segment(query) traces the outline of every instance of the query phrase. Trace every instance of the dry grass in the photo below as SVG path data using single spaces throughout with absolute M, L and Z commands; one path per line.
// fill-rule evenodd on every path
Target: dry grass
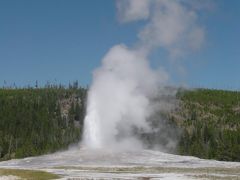
M 27 180 L 45 180 L 56 179 L 60 178 L 60 176 L 50 173 L 42 171 L 33 170 L 29 170 L 13 169 L 0 169 L 0 177 L 3 176 L 10 176 L 8 175 L 16 176 L 22 179 Z
M 107 172 L 114 172 L 119 173 L 124 172 L 132 172 L 137 173 L 137 172 L 156 173 L 204 173 L 208 174 L 209 173 L 220 174 L 224 174 L 239 175 L 240 177 L 240 168 L 218 168 L 214 167 L 200 168 L 189 168 L 169 167 L 144 167 L 140 166 L 136 167 L 93 167 L 71 166 L 61 166 L 59 167 L 55 167 L 55 169 L 70 169 L 88 171 Z

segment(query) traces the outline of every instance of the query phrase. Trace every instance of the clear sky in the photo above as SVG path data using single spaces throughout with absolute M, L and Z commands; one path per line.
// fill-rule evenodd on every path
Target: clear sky
M 87 85 L 91 83 L 92 71 L 100 65 L 102 57 L 112 46 L 121 43 L 129 45 L 133 44 L 137 39 L 136 35 L 142 24 L 140 23 L 120 24 L 117 20 L 115 4 L 115 0 L 20 0 L 0 0 L 0 86 L 4 85 L 4 79 L 8 85 L 15 83 L 19 86 L 24 86 L 29 84 L 34 85 L 36 80 L 41 84 L 45 84 L 47 81 L 66 84 L 70 81 L 78 80 L 83 85 Z M 166 53 L 161 50 L 155 51 L 151 57 L 151 63 L 153 67 L 163 64 L 170 73 L 173 82 L 186 84 L 191 87 L 202 87 L 232 89 L 240 89 L 240 0 L 219 0 L 215 1 L 216 7 L 212 11 L 202 15 L 201 22 L 205 27 L 207 35 L 204 45 L 200 51 L 187 56 L 175 63 L 168 63 Z M 179 73 L 179 66 L 184 69 L 184 73 Z

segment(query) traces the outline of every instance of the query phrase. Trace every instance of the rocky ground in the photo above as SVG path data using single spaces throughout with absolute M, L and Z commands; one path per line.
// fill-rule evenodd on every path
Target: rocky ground
M 224 162 L 212 160 L 205 160 L 193 157 L 168 154 L 157 151 L 144 150 L 134 151 L 112 151 L 104 149 L 100 149 L 94 150 L 76 147 L 64 152 L 60 152 L 53 154 L 16 160 L 5 161 L 0 163 L 0 168 L 41 170 L 53 173 L 59 175 L 64 179 L 108 179 L 240 179 L 240 162 Z

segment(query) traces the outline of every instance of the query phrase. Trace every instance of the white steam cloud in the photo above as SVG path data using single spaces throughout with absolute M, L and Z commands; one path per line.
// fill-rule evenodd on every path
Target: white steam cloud
M 155 48 L 163 48 L 167 50 L 172 58 L 183 54 L 187 51 L 198 49 L 204 41 L 204 29 L 197 23 L 198 17 L 197 10 L 193 4 L 185 0 L 117 0 L 116 5 L 120 22 L 125 23 L 133 21 L 144 20 L 146 24 L 140 31 L 138 35 L 139 39 L 137 48 L 130 48 L 122 44 L 112 47 L 102 60 L 102 66 L 94 71 L 93 81 L 88 94 L 88 99 L 87 114 L 85 118 L 84 139 L 84 145 L 95 148 L 107 147 L 128 148 L 139 148 L 143 146 L 138 139 L 134 135 L 134 128 L 142 130 L 144 132 L 148 132 L 153 130 L 147 121 L 156 110 L 156 107 L 166 109 L 167 105 L 165 101 L 161 100 L 156 104 L 150 100 L 155 97 L 170 93 L 163 88 L 168 83 L 168 74 L 161 67 L 152 69 L 149 64 L 148 55 Z M 168 144 L 174 144 L 170 140 Z
M 139 20 L 147 20 L 145 27 L 139 32 L 138 36 L 140 40 L 141 45 L 149 51 L 154 48 L 162 47 L 169 51 L 171 57 L 179 57 L 187 51 L 192 50 L 199 49 L 204 41 L 204 28 L 197 23 L 198 15 L 196 9 L 196 4 L 191 1 L 181 0 L 118 0 L 117 5 L 119 16 L 120 22 L 127 22 Z M 204 0 L 202 4 L 208 4 Z
M 149 97 L 158 90 L 158 86 L 163 85 L 166 81 L 168 77 L 164 71 L 154 71 L 150 68 L 148 60 L 140 53 L 138 51 L 130 50 L 125 45 L 117 45 L 112 48 L 103 59 L 102 66 L 94 72 L 94 81 L 90 89 L 88 96 L 88 105 L 87 114 L 85 122 L 86 131 L 85 134 L 85 142 L 91 146 L 95 147 L 99 147 L 112 145 L 116 146 L 116 136 L 119 135 L 119 128 L 130 136 L 131 136 L 131 126 L 135 125 L 140 128 L 142 127 L 147 128 L 146 118 L 150 116 L 151 112 Z

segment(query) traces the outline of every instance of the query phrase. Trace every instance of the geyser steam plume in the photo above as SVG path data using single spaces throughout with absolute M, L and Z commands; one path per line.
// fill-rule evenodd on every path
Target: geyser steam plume
M 93 72 L 93 82 L 88 93 L 87 112 L 85 119 L 84 136 L 83 142 L 85 146 L 96 148 L 106 147 L 129 148 L 141 148 L 143 144 L 134 136 L 133 127 L 148 132 L 152 130 L 146 120 L 155 112 L 156 104 L 151 102 L 151 98 L 160 93 L 166 93 L 163 88 L 168 81 L 168 75 L 162 67 L 151 69 L 148 58 L 151 51 L 156 48 L 164 48 L 169 54 L 171 58 L 176 58 L 191 50 L 198 49 L 201 45 L 204 39 L 204 29 L 197 23 L 198 17 L 197 11 L 201 8 L 196 8 L 196 4 L 191 1 L 181 0 L 118 0 L 116 3 L 120 22 L 125 23 L 135 21 L 144 20 L 145 25 L 138 34 L 139 40 L 132 49 L 123 44 L 112 47 L 102 60 L 102 65 Z M 165 106 L 160 101 L 160 108 Z

